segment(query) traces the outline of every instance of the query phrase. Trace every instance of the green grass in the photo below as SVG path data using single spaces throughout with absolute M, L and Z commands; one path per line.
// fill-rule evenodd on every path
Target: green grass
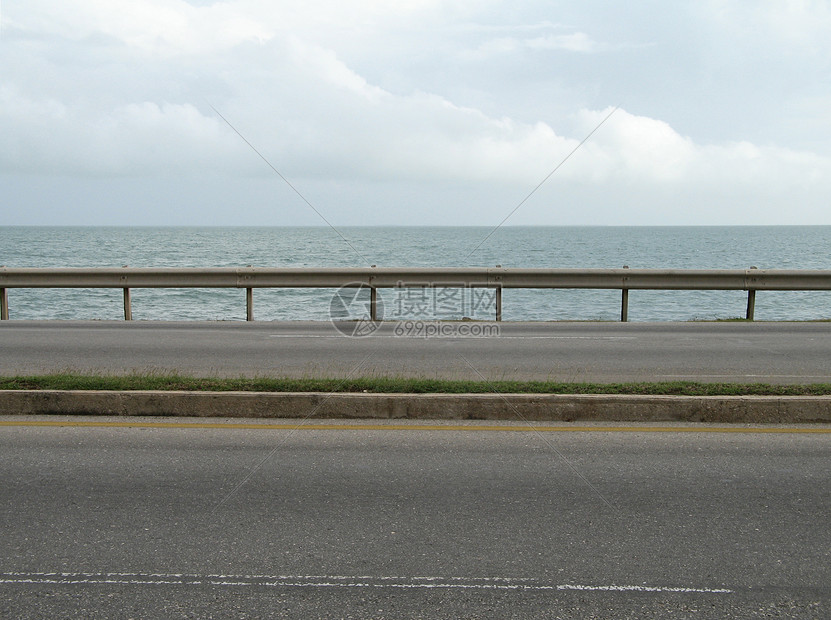
M 287 392 L 392 393 L 516 393 L 539 394 L 613 394 L 709 396 L 734 395 L 831 395 L 831 383 L 803 385 L 744 384 L 732 383 L 664 382 L 618 383 L 612 384 L 541 381 L 474 381 L 392 377 L 342 379 L 276 378 L 202 378 L 171 375 L 137 374 L 123 376 L 64 374 L 33 376 L 0 377 L 0 390 L 154 390 Z

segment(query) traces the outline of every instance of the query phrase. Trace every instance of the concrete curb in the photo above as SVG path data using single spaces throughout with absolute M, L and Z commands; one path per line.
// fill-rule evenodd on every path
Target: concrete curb
M 674 421 L 697 422 L 786 423 L 831 422 L 831 396 L 644 396 L 622 395 L 476 394 L 256 393 L 248 392 L 1 390 L 0 395 L 0 415 L 53 415 L 168 416 L 263 418 L 388 419 L 575 421 L 663 422 Z

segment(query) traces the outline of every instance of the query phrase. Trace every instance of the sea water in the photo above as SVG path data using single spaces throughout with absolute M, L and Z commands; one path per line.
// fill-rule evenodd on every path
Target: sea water
M 0 227 L 0 265 L 19 267 L 259 267 L 415 267 L 610 268 L 714 269 L 831 269 L 831 226 L 647 227 L 485 227 L 318 227 Z M 620 290 L 530 290 L 508 289 L 503 292 L 503 319 L 517 321 L 568 320 L 619 320 Z M 132 289 L 132 312 L 135 320 L 245 320 L 245 291 L 236 289 Z M 120 289 L 9 289 L 11 319 L 86 319 L 117 320 L 124 316 Z M 747 294 L 742 291 L 634 291 L 629 292 L 629 319 L 633 321 L 706 320 L 743 317 Z M 486 291 L 400 291 L 384 289 L 380 292 L 386 318 L 427 320 L 494 317 L 494 297 Z M 336 291 L 329 289 L 254 289 L 254 308 L 256 320 L 329 320 Z M 756 298 L 756 320 L 814 320 L 831 318 L 831 292 L 773 292 L 759 291 Z

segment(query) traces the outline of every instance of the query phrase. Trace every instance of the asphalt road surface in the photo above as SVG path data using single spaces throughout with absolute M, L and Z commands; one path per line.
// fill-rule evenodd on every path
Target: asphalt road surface
M 57 322 L 4 321 L 0 323 L 0 375 L 32 374 L 70 370 L 114 374 L 137 372 L 174 372 L 202 376 L 278 376 L 347 377 L 388 375 L 468 379 L 525 379 L 600 382 L 689 380 L 743 382 L 810 383 L 831 381 L 831 323 L 605 323 L 585 322 L 543 323 L 385 323 L 376 331 L 364 337 L 346 336 L 328 322 L 282 323 L 197 322 L 183 323 L 125 322 Z M 352 333 L 359 325 L 340 324 L 341 331 Z
M 110 426 L 125 420 L 91 419 L 68 420 L 0 418 L 0 618 L 244 618 L 248 617 L 335 618 L 823 618 L 831 616 L 831 473 L 831 435 L 823 428 L 776 429 L 730 428 L 730 432 L 650 427 L 555 431 L 510 424 L 497 431 L 479 425 L 355 424 L 337 429 L 312 420 L 301 429 L 255 421 L 253 430 L 221 421 L 154 420 L 127 420 L 144 428 Z

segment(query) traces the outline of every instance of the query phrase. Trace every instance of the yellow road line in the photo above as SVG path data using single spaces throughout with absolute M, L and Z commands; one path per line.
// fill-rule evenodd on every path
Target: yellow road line
M 831 426 L 806 428 L 781 426 L 759 427 L 699 426 L 579 426 L 508 425 L 414 424 L 360 424 L 338 423 L 314 424 L 280 423 L 230 423 L 118 421 L 24 420 L 12 421 L 0 420 L 0 427 L 64 427 L 207 429 L 253 430 L 327 430 L 418 431 L 523 432 L 592 432 L 615 433 L 720 433 L 761 434 L 831 434 Z

